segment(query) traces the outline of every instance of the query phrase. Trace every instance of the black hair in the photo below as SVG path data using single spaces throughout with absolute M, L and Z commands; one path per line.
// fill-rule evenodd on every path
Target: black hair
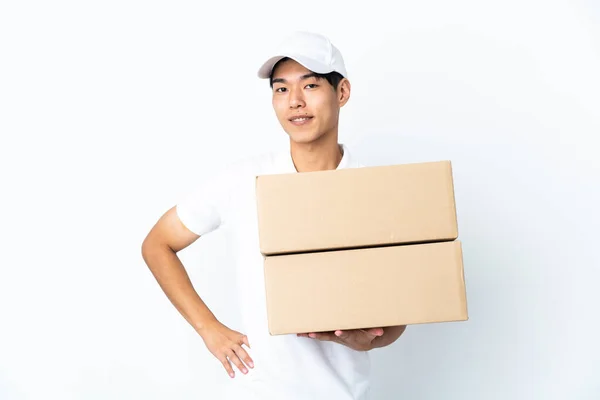
M 323 79 L 327 80 L 334 90 L 337 90 L 339 84 L 344 77 L 339 73 L 335 71 L 328 73 L 324 74 L 314 73 L 315 76 L 319 79 Z M 291 58 L 285 57 L 277 62 L 272 69 L 271 74 L 269 78 L 271 89 L 273 86 L 273 72 L 279 64 Z

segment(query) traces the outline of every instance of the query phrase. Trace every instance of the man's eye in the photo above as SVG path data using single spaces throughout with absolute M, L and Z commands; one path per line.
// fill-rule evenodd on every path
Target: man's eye
M 309 84 L 305 87 L 310 88 L 315 88 L 319 86 L 316 84 Z
M 281 92 L 279 93 L 286 91 L 286 88 L 282 87 L 281 87 L 279 88 L 278 88 L 274 91 L 279 92 Z

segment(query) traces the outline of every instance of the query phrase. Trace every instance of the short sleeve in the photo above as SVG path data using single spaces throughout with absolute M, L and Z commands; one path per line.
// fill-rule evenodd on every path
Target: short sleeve
M 225 221 L 228 207 L 231 195 L 232 181 L 234 178 L 231 170 L 227 169 L 219 173 L 212 176 L 204 182 L 197 186 L 192 188 L 176 205 L 176 212 L 180 220 L 189 230 L 198 235 L 205 235 L 217 229 Z

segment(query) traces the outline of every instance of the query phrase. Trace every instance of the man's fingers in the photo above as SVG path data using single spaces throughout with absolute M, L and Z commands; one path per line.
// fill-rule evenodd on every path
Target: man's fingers
M 248 339 L 246 335 L 245 334 L 242 338 L 242 343 L 246 345 L 248 348 L 252 348 L 251 347 L 249 343 Z
M 327 332 L 319 332 L 315 333 L 310 333 L 307 335 L 311 338 L 324 341 L 332 341 L 335 339 L 335 335 L 331 333 Z
M 369 329 L 365 332 L 367 333 L 374 336 L 382 336 L 384 332 L 383 328 L 373 328 Z
M 229 350 L 227 353 L 229 360 L 235 364 L 238 369 L 239 370 L 243 373 L 245 374 L 249 371 L 247 369 L 238 356 L 233 350 Z
M 350 332 L 348 331 L 337 330 L 336 332 L 335 330 L 335 334 L 338 338 L 342 339 L 346 339 L 350 336 Z
M 220 360 L 230 377 L 233 378 L 235 377 L 235 373 L 227 357 L 228 356 L 223 355 L 221 360 L 220 358 Z
M 251 358 L 244 349 L 240 346 L 235 346 L 234 350 L 237 356 L 247 365 L 251 368 L 255 367 L 254 366 L 253 361 Z
M 335 336 L 343 340 L 351 339 L 353 335 L 357 338 L 365 335 L 371 339 L 383 335 L 383 328 L 369 328 L 371 329 L 366 329 L 345 330 L 347 331 L 339 330 L 335 331 Z
M 368 329 L 340 330 L 330 332 L 302 333 L 297 334 L 298 337 L 309 337 L 314 339 L 330 341 L 342 340 L 346 341 L 351 340 L 356 340 L 362 337 L 363 339 L 366 336 L 372 340 L 376 337 L 383 335 L 383 328 L 372 328 Z

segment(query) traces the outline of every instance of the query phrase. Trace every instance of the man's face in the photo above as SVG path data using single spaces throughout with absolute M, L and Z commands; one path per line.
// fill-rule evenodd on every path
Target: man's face
M 294 142 L 301 143 L 308 143 L 313 142 L 326 135 L 332 134 L 337 127 L 340 107 L 344 104 L 347 99 L 341 88 L 341 83 L 336 92 L 326 79 L 317 79 L 312 72 L 293 60 L 287 60 L 277 65 L 273 75 L 272 104 L 278 119 L 283 128 Z

